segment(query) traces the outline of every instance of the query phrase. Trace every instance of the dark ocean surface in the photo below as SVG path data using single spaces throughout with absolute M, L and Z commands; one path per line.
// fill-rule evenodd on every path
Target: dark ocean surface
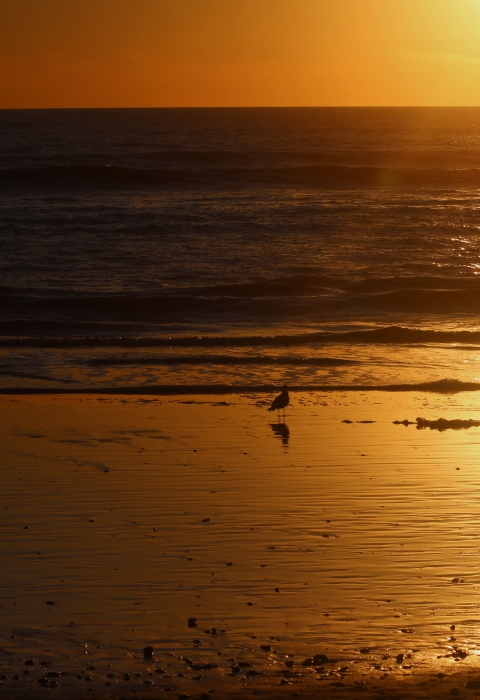
M 291 109 L 0 110 L 0 388 L 85 390 L 182 385 L 210 389 L 212 385 L 369 386 L 415 384 L 447 379 L 480 382 L 480 108 L 327 109 Z

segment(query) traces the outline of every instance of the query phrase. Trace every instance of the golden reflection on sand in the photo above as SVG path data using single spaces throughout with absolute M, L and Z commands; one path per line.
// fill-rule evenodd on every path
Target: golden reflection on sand
M 259 395 L 166 398 L 49 396 L 0 398 L 0 527 L 2 561 L 0 667 L 5 693 L 30 656 L 35 668 L 16 683 L 26 697 L 38 690 L 41 660 L 71 675 L 46 679 L 72 694 L 83 670 L 94 688 L 109 682 L 107 696 L 126 694 L 124 672 L 146 693 L 152 685 L 192 696 L 210 690 L 253 691 L 268 683 L 289 685 L 290 693 L 307 689 L 320 678 L 346 681 L 364 672 L 377 680 L 409 676 L 415 672 L 447 674 L 476 666 L 479 640 L 478 588 L 480 584 L 478 528 L 480 500 L 480 428 L 417 430 L 415 419 L 478 420 L 478 393 L 448 397 L 430 394 L 334 393 L 294 395 L 285 420 L 275 422 L 266 410 L 272 398 Z M 300 662 L 320 652 L 337 661 L 316 671 Z M 195 674 L 180 655 L 200 665 L 220 664 Z M 153 645 L 155 662 L 142 660 L 142 648 Z M 393 424 L 406 419 L 415 425 Z

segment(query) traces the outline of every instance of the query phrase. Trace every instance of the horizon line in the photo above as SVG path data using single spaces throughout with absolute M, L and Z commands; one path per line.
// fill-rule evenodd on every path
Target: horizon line
M 236 106 L 214 105 L 200 106 L 196 105 L 184 106 L 81 106 L 71 107 L 61 106 L 39 107 L 0 107 L 0 111 L 22 111 L 83 110 L 154 110 L 160 109 L 169 110 L 188 110 L 193 109 L 202 110 L 219 109 L 217 110 L 244 109 L 260 109 L 264 110 L 269 109 L 382 109 L 476 109 L 480 108 L 480 104 L 476 105 L 419 105 L 411 104 L 409 105 L 242 105 Z

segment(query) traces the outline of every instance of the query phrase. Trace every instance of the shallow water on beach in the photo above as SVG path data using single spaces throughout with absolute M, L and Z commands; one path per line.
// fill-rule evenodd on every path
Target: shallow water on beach
M 273 385 L 308 386 L 379 386 L 431 382 L 454 376 L 459 382 L 480 382 L 480 345 L 459 343 L 423 343 L 394 346 L 372 344 L 312 343 L 297 344 L 293 347 L 269 346 L 267 341 L 263 347 L 193 347 L 87 348 L 0 348 L 0 385 L 2 389 L 75 390 L 96 390 L 125 388 L 145 390 L 168 386 L 174 394 L 176 387 L 195 387 L 196 391 L 208 394 L 209 388 L 221 385 L 228 387 Z
M 177 673 L 177 654 L 220 663 L 217 682 L 228 683 L 226 658 L 247 659 L 268 674 L 276 673 L 287 654 L 296 654 L 297 665 L 307 654 L 322 653 L 373 665 L 383 655 L 412 654 L 409 664 L 414 671 L 417 664 L 456 663 L 450 655 L 456 645 L 473 657 L 480 653 L 478 529 L 480 507 L 478 458 L 480 428 L 434 430 L 393 424 L 393 420 L 479 419 L 477 395 L 449 396 L 373 393 L 294 394 L 285 422 L 265 410 L 271 397 L 242 395 L 226 402 L 214 397 L 147 399 L 143 398 L 67 397 L 1 399 L 0 533 L 2 548 L 0 670 L 21 665 L 30 656 L 70 671 L 96 661 L 91 683 L 100 683 L 111 662 L 115 677 L 111 690 L 120 689 L 125 668 L 140 667 L 143 646 L 153 645 L 161 666 L 168 662 Z M 170 681 L 176 689 L 199 684 L 189 678 Z M 35 681 L 21 680 L 26 693 Z M 197 618 L 196 628 L 186 625 L 190 617 Z M 214 677 L 205 671 L 202 687 Z M 272 646 L 270 653 L 259 649 L 264 643 Z M 168 683 L 155 676 L 156 687 Z M 248 682 L 243 674 L 232 683 Z

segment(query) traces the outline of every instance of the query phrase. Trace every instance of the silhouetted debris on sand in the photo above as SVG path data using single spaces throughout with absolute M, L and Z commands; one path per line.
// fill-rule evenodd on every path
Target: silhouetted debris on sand
M 442 418 L 431 420 L 422 417 L 418 417 L 415 422 L 410 421 L 406 419 L 402 421 L 397 420 L 392 423 L 395 425 L 403 425 L 407 427 L 411 425 L 416 425 L 417 430 L 426 430 L 424 429 L 436 430 L 442 432 L 448 430 L 457 430 L 468 429 L 474 427 L 480 427 L 480 421 L 471 419 L 454 419 L 450 420 Z
M 422 430 L 428 428 L 431 430 L 437 430 L 441 432 L 448 430 L 456 430 L 467 429 L 480 426 L 480 421 L 476 420 L 465 420 L 457 419 L 449 420 L 442 418 L 435 420 L 429 420 L 420 417 L 416 419 L 417 429 Z

